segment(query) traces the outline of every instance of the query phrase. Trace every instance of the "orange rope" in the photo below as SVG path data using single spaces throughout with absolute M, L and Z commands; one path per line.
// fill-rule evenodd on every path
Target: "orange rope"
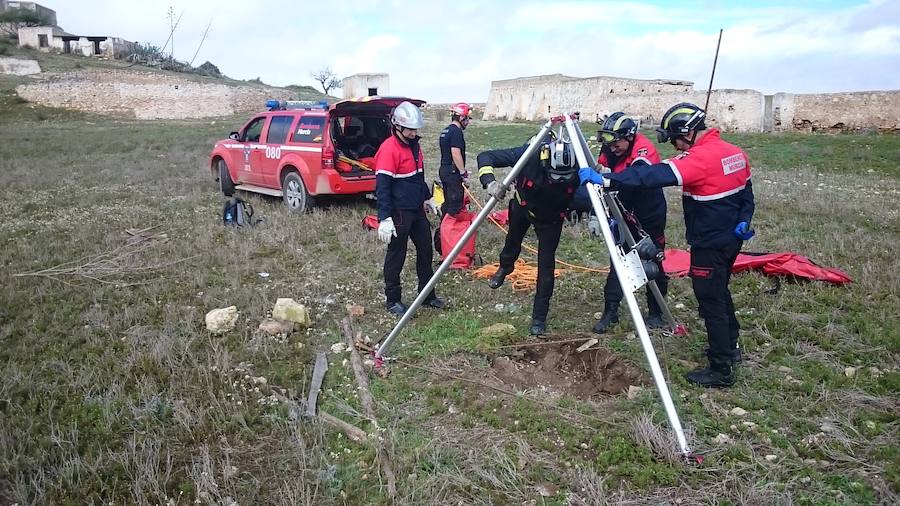
M 510 283 L 514 291 L 530 291 L 536 287 L 537 279 L 537 266 L 520 259 L 516 261 L 514 271 L 507 276 L 506 278 Z M 486 279 L 491 277 L 499 268 L 499 263 L 491 263 L 483 266 L 473 271 L 472 276 L 478 279 Z M 557 278 L 566 271 L 563 269 L 554 269 L 554 277 Z
M 557 259 L 556 263 L 574 270 L 584 272 L 605 273 L 609 273 L 609 268 L 592 268 L 573 264 Z M 466 193 L 479 209 L 483 209 L 483 205 L 472 193 L 468 188 L 464 187 Z M 476 274 L 483 269 L 494 268 L 486 277 L 490 277 L 499 268 L 499 264 L 489 264 L 475 271 L 476 276 L 481 277 Z M 498 227 L 504 234 L 508 234 L 508 230 L 498 222 L 489 214 L 488 219 Z M 536 266 L 522 262 L 524 268 L 534 270 L 534 275 L 535 285 L 531 285 L 536 287 Z M 523 243 L 522 247 L 533 254 L 537 255 L 537 250 L 529 245 Z M 555 277 L 566 270 L 564 269 L 555 269 Z M 519 269 L 517 260 L 516 272 Z

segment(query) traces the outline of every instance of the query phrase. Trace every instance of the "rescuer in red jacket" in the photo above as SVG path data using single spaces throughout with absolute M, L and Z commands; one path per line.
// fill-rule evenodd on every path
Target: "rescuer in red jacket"
M 597 164 L 607 167 L 614 173 L 619 173 L 632 165 L 651 165 L 660 163 L 659 154 L 650 140 L 638 131 L 638 125 L 622 112 L 616 112 L 605 118 L 598 133 L 598 140 L 602 142 Z M 636 240 L 640 239 L 640 230 L 647 234 L 655 246 L 661 250 L 665 249 L 666 202 L 662 189 L 658 188 L 619 188 L 617 197 L 625 211 L 626 223 Z M 604 308 L 601 318 L 594 324 L 593 331 L 600 334 L 605 333 L 619 321 L 618 309 L 624 293 L 611 266 L 604 288 Z M 648 288 L 647 293 L 648 314 L 646 322 L 649 327 L 660 327 L 664 325 L 661 309 Z M 663 297 L 667 294 L 668 279 L 663 275 L 655 280 Z M 660 272 L 664 273 L 661 262 L 658 262 Z
M 580 181 L 600 184 L 612 188 L 654 188 L 668 186 L 682 186 L 687 241 L 691 247 L 691 264 L 689 272 L 694 293 L 698 301 L 700 315 L 704 320 L 708 337 L 708 366 L 688 373 L 687 381 L 707 387 L 728 387 L 735 383 L 734 364 L 740 360 L 738 341 L 740 328 L 728 286 L 732 267 L 744 241 L 749 239 L 756 233 L 749 228 L 755 208 L 749 159 L 741 149 L 722 140 L 717 129 L 706 130 L 704 111 L 694 104 L 680 103 L 669 109 L 663 116 L 657 134 L 659 142 L 671 142 L 681 154 L 660 164 L 632 166 L 618 173 L 602 175 L 587 167 L 579 170 Z

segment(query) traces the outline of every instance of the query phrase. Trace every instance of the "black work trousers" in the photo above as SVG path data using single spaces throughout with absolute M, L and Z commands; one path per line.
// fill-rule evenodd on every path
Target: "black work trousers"
M 416 210 L 397 210 L 392 213 L 392 217 L 396 230 L 396 235 L 388 245 L 384 261 L 383 272 L 384 276 L 386 301 L 388 307 L 394 303 L 401 302 L 402 292 L 400 275 L 406 259 L 408 240 L 411 239 L 416 249 L 416 269 L 418 280 L 418 291 L 422 290 L 433 275 L 432 263 L 433 255 L 431 225 L 427 218 L 424 209 Z M 435 298 L 433 290 L 428 299 Z
M 533 304 L 532 319 L 536 321 L 546 322 L 555 282 L 554 273 L 556 260 L 555 253 L 560 241 L 563 222 L 562 217 L 558 221 L 546 222 L 533 222 L 529 216 L 528 211 L 513 198 L 509 204 L 508 224 L 509 228 L 505 243 L 500 255 L 500 267 L 509 273 L 514 270 L 516 261 L 521 253 L 522 243 L 529 227 L 533 225 L 538 239 L 538 269 L 536 291 Z
M 610 271 L 607 277 L 604 289 L 604 299 L 606 307 L 616 306 L 620 303 L 624 296 L 621 286 L 617 278 L 616 272 L 610 261 Z M 654 245 L 661 250 L 664 250 L 666 241 L 664 230 L 665 228 L 665 221 L 661 224 L 648 227 L 644 227 L 644 231 L 651 239 Z M 646 293 L 649 315 L 661 315 L 662 311 L 648 285 Z M 661 262 L 657 262 L 661 273 L 660 277 L 655 280 L 662 296 L 665 297 L 667 293 L 668 279 L 666 275 Z M 635 240 L 640 240 L 640 236 L 637 229 L 633 224 L 629 223 L 628 225 Z
M 692 280 L 693 291 L 698 301 L 700 317 L 704 319 L 709 342 L 708 358 L 711 365 L 720 367 L 731 364 L 734 351 L 737 347 L 740 327 L 736 318 L 734 305 L 728 285 L 731 277 L 731 271 L 742 244 L 738 239 L 728 245 L 720 248 L 691 248 L 691 262 L 689 274 Z

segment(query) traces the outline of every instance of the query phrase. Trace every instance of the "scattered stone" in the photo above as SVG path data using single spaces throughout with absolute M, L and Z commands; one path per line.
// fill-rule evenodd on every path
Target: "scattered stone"
M 286 321 L 279 321 L 271 319 L 266 319 L 261 322 L 259 326 L 259 330 L 270 336 L 289 335 L 294 331 L 294 323 Z
M 583 352 L 599 342 L 597 338 L 591 338 L 575 350 L 579 353 Z
M 458 408 L 451 404 L 448 408 L 448 413 L 452 415 L 455 415 L 459 413 L 459 412 Z
M 876 367 L 870 367 L 869 369 L 869 373 L 875 378 L 879 378 L 883 375 L 883 371 Z
M 595 312 L 593 316 L 595 320 L 598 320 L 602 318 L 602 314 L 604 313 L 597 311 L 599 312 Z
M 253 377 L 251 382 L 255 385 L 259 385 L 263 386 L 267 385 L 267 380 L 265 377 L 261 376 L 259 377 Z
M 291 298 L 278 298 L 272 312 L 273 318 L 280 321 L 287 321 L 292 322 L 304 327 L 309 327 L 311 322 L 308 310 L 304 305 L 298 303 Z
M 865 424 L 866 428 L 870 430 L 875 430 L 876 428 L 876 424 L 874 421 L 868 420 L 864 422 L 866 423 Z
M 634 399 L 639 396 L 641 392 L 643 389 L 642 387 L 633 385 L 629 385 L 627 392 L 627 397 L 629 400 Z
M 802 440 L 804 444 L 809 447 L 817 446 L 821 445 L 827 436 L 824 432 L 820 432 L 814 435 L 809 435 Z
M 363 316 L 365 312 L 365 308 L 363 306 L 355 304 L 347 304 L 346 309 L 349 315 L 355 317 Z
M 742 408 L 738 407 L 734 407 L 730 412 L 731 415 L 741 417 L 745 416 L 748 412 Z
M 803 476 L 805 477 L 801 477 L 799 481 L 804 484 L 808 484 L 811 480 L 811 478 L 807 476 Z
M 779 366 L 777 371 L 788 374 L 792 372 L 792 368 L 785 366 Z
M 836 431 L 837 427 L 833 424 L 830 422 L 825 421 L 827 422 L 823 422 L 820 426 L 820 430 L 825 433 L 832 433 Z
M 677 309 L 685 309 L 686 306 L 682 303 L 676 303 L 674 307 Z
M 844 373 L 846 377 L 850 378 L 854 377 L 856 373 L 858 368 L 854 367 L 847 367 L 844 369 Z
M 578 446 L 583 449 L 588 449 L 589 447 L 587 443 L 582 443 Z
M 339 354 L 344 352 L 347 351 L 347 346 L 344 342 L 340 342 L 333 344 L 330 348 L 332 352 L 332 353 Z
M 731 439 L 728 435 L 720 433 L 713 440 L 713 442 L 719 445 L 723 445 L 731 443 Z
M 418 477 L 416 473 L 411 473 L 413 474 L 408 475 L 408 480 L 412 482 L 412 481 L 416 481 Z
M 769 454 L 764 457 L 767 462 L 772 462 L 776 461 L 778 457 L 777 456 L 772 454 Z
M 226 308 L 214 309 L 208 312 L 205 317 L 206 326 L 208 331 L 218 334 L 224 333 L 232 330 L 235 326 L 239 313 L 236 306 L 231 306 Z
M 516 334 L 516 329 L 513 325 L 505 323 L 498 323 L 481 329 L 479 336 L 485 338 L 501 338 L 510 336 Z
M 374 360 L 370 359 L 364 359 L 363 362 L 364 366 L 367 367 L 374 367 Z
M 556 495 L 560 488 L 550 483 L 545 482 L 537 486 L 537 490 L 539 494 L 543 497 L 552 497 Z
M 743 421 L 742 424 L 743 426 L 752 431 L 755 431 L 757 425 L 753 422 L 747 421 Z

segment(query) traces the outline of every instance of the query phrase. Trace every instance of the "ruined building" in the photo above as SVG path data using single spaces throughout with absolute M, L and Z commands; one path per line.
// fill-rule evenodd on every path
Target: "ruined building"
M 692 82 L 666 79 L 646 80 L 602 76 L 583 78 L 555 74 L 493 81 L 484 114 L 484 119 L 541 120 L 565 111 L 580 111 L 583 119 L 590 120 L 619 110 L 640 119 L 645 126 L 656 126 L 662 113 L 677 102 L 692 102 L 702 106 L 706 100 L 706 90 L 695 90 Z M 709 124 L 727 131 L 761 132 L 766 131 L 835 131 L 869 129 L 884 131 L 900 131 L 900 91 L 880 91 L 819 94 L 801 94 L 781 93 L 766 95 L 754 90 L 719 89 L 712 91 L 708 108 Z

